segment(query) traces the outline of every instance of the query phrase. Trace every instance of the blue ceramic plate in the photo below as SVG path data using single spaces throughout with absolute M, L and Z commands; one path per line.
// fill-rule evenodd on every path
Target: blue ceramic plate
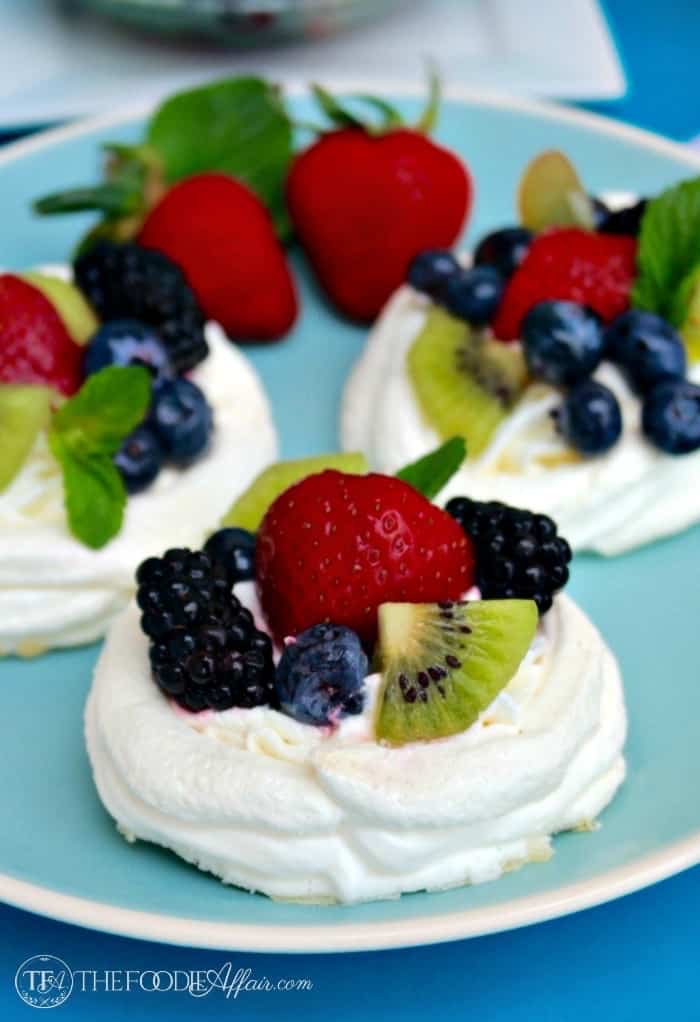
M 0 895 L 13 904 L 54 917 L 113 932 L 176 943 L 258 951 L 328 951 L 414 945 L 506 929 L 580 909 L 642 887 L 700 861 L 698 642 L 700 528 L 613 560 L 577 558 L 571 591 L 601 628 L 622 663 L 630 715 L 629 778 L 595 834 L 558 837 L 554 859 L 546 865 L 530 865 L 493 883 L 437 894 L 421 894 L 355 907 L 309 907 L 283 904 L 231 889 L 156 847 L 123 842 L 97 800 L 82 740 L 82 711 L 98 646 L 51 654 L 30 662 L 7 660 L 0 663 L 0 821 Z M 468 160 L 478 186 L 473 235 L 512 219 L 515 184 L 526 161 L 539 150 L 556 145 L 570 153 L 591 190 L 631 189 L 645 195 L 700 171 L 700 158 L 665 141 L 607 121 L 554 107 L 461 95 L 445 103 L 439 136 Z M 299 265 L 304 312 L 295 333 L 283 343 L 249 352 L 272 398 L 285 456 L 324 451 L 337 445 L 337 413 L 342 384 L 363 343 L 363 331 L 340 322 L 328 311 Z M 78 218 L 37 220 L 28 211 L 32 197 L 90 179 L 97 171 L 99 142 L 137 140 L 143 120 L 135 115 L 85 124 L 42 136 L 5 151 L 0 160 L 0 265 L 16 268 L 65 258 L 83 225 Z M 307 401 L 310 367 L 324 374 L 313 405 Z M 399 102 L 409 115 L 417 112 L 419 101 L 405 96 Z M 303 116 L 308 100 L 299 95 L 294 101 Z

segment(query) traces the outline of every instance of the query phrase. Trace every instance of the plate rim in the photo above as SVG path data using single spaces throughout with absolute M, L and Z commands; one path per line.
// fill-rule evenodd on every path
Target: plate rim
M 484 907 L 444 912 L 422 917 L 375 922 L 291 925 L 225 922 L 191 918 L 122 907 L 61 892 L 0 872 L 0 899 L 17 908 L 101 932 L 169 944 L 222 950 L 275 953 L 318 953 L 380 950 L 425 945 L 489 934 L 546 921 L 601 904 L 649 886 L 700 863 L 700 828 L 689 836 L 594 877 L 554 889 Z M 551 102 L 449 85 L 444 89 L 444 98 L 471 106 L 496 108 L 576 126 L 598 133 L 626 140 L 700 170 L 700 153 L 658 134 L 600 115 Z M 6 145 L 0 153 L 0 168 L 53 146 L 148 115 L 154 104 L 134 104 L 108 114 L 81 119 Z M 374 86 L 390 95 L 413 97 L 424 95 L 424 86 L 385 81 Z M 331 86 L 338 91 L 361 89 L 363 83 L 351 78 L 334 78 Z M 292 96 L 309 93 L 302 81 L 285 80 L 284 87 Z
M 588 880 L 490 906 L 411 918 L 376 922 L 293 925 L 222 922 L 130 909 L 62 893 L 0 873 L 0 898 L 15 907 L 64 922 L 115 935 L 180 946 L 254 953 L 330 953 L 386 950 L 422 946 L 493 934 L 559 918 L 628 895 L 672 876 L 700 863 L 700 831 L 690 836 Z

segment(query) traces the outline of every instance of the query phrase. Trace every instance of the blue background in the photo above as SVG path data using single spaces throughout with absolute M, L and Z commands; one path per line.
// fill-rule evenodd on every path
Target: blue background
M 76 992 L 61 1009 L 60 1019 L 121 1018 L 127 1011 L 150 1019 L 211 1018 L 235 1012 L 239 1018 L 285 1018 L 296 1012 L 306 1019 L 386 1016 L 410 1021 L 428 1015 L 435 1020 L 477 1016 L 492 1022 L 586 1017 L 596 1011 L 606 1020 L 643 1022 L 664 1013 L 684 1022 L 700 1018 L 696 997 L 697 954 L 700 946 L 700 867 L 637 894 L 558 921 L 490 937 L 415 950 L 336 956 L 259 956 L 183 949 L 101 935 L 5 907 L 0 909 L 0 1019 L 31 1018 L 31 1009 L 20 1003 L 12 986 L 18 964 L 35 953 L 60 955 L 73 969 L 217 969 L 231 960 L 234 969 L 251 968 L 253 976 L 308 978 L 313 982 L 313 991 L 286 994 L 246 993 L 227 1003 L 218 991 L 194 1002 L 185 994 Z M 700 132 L 697 57 L 700 47 L 700 6 L 696 0 L 608 0 L 605 7 L 628 74 L 629 92 L 622 101 L 584 105 L 683 141 Z

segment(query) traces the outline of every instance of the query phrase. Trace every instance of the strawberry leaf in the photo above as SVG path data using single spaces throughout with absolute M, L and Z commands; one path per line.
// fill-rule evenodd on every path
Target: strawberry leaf
M 373 109 L 380 115 L 381 119 L 378 124 L 364 119 L 318 84 L 312 84 L 311 90 L 320 108 L 336 128 L 352 128 L 366 131 L 371 134 L 382 134 L 402 124 L 402 118 L 396 108 L 382 98 L 367 94 L 356 94 L 349 98 Z
M 466 445 L 463 437 L 453 437 L 429 454 L 406 466 L 396 473 L 396 477 L 411 485 L 430 500 L 439 493 L 454 474 L 459 469 L 466 457 Z
M 442 90 L 440 76 L 432 66 L 429 70 L 429 90 L 425 108 L 419 120 L 416 125 L 416 129 L 426 134 L 430 134 L 434 129 L 436 125 L 441 103 Z
M 292 155 L 292 126 L 277 87 L 257 77 L 241 77 L 217 82 L 177 94 L 164 102 L 151 119 L 147 133 L 147 143 L 162 160 L 166 180 L 171 183 L 204 171 L 222 171 L 246 183 L 268 207 L 278 227 L 287 230 L 283 185 Z
M 44 196 L 33 203 L 34 212 L 43 215 L 48 215 L 90 211 L 100 212 L 105 218 L 111 219 L 143 212 L 143 178 L 135 179 L 131 174 L 123 177 L 117 177 L 94 186 L 76 187 Z

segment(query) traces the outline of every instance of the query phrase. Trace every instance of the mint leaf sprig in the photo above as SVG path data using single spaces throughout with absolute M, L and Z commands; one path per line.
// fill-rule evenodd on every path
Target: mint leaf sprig
M 396 477 L 409 484 L 430 500 L 439 493 L 465 460 L 467 451 L 465 441 L 462 437 L 452 437 L 429 454 L 406 466 L 396 473 Z
M 676 325 L 681 325 L 686 311 L 678 300 L 679 289 L 692 271 L 700 264 L 700 176 L 670 188 L 648 203 L 642 218 L 637 259 L 638 273 L 632 293 L 632 305 L 670 319 Z
M 127 496 L 122 477 L 113 463 L 113 458 L 126 438 L 145 417 L 151 400 L 151 376 L 144 367 L 112 367 L 103 369 L 88 378 L 78 393 L 66 401 L 54 415 L 49 431 L 49 447 L 62 470 L 65 504 L 70 531 L 79 540 L 91 549 L 101 549 L 121 530 Z

